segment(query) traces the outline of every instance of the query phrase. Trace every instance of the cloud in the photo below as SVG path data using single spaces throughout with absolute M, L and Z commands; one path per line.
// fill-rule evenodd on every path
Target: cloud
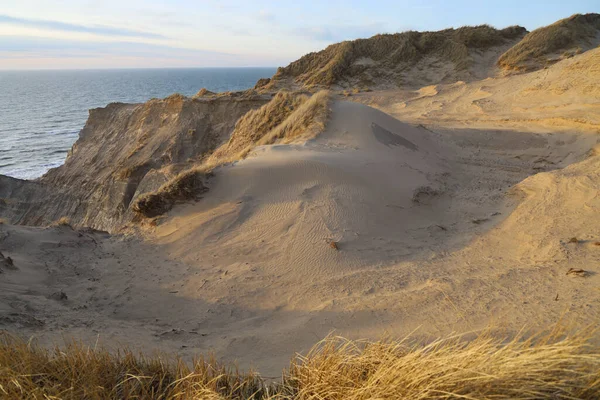
M 86 59 L 91 60 L 85 64 L 77 65 L 83 68 L 92 68 L 98 66 L 123 67 L 121 66 L 152 67 L 177 66 L 188 67 L 265 66 L 280 65 L 282 60 L 272 58 L 246 54 L 236 54 L 198 49 L 183 48 L 171 46 L 123 41 L 113 42 L 96 42 L 22 36 L 0 36 L 0 58 L 7 62 L 0 65 L 0 69 L 45 68 L 49 66 L 53 68 L 74 68 L 70 63 L 73 59 L 81 60 Z
M 34 53 L 45 53 L 54 56 L 61 54 L 71 56 L 77 56 L 86 53 L 139 56 L 144 57 L 159 54 L 167 56 L 206 56 L 233 57 L 237 55 L 221 52 L 192 49 L 163 45 L 125 41 L 119 42 L 104 42 L 82 41 L 23 36 L 0 36 L 0 52 L 16 52 L 21 54 Z
M 242 26 L 237 25 L 233 25 L 219 24 L 220 25 L 215 25 L 215 29 L 219 29 L 228 34 L 236 36 L 242 36 L 246 37 L 251 36 L 255 36 L 256 32 L 255 32 L 249 28 Z
M 259 11 L 258 15 L 256 17 L 259 21 L 267 23 L 275 23 L 276 21 L 276 16 L 272 13 L 267 10 L 263 10 L 265 9 Z
M 373 23 L 372 24 L 358 25 L 343 25 L 327 27 L 306 26 L 295 29 L 293 33 L 299 36 L 305 37 L 312 40 L 328 42 L 338 42 L 346 40 L 350 40 L 360 38 L 367 38 L 379 33 L 384 33 L 387 31 L 382 23 Z
M 106 36 L 111 36 L 134 37 L 150 39 L 165 39 L 166 37 L 162 35 L 154 33 L 131 30 L 123 28 L 110 27 L 99 25 L 81 25 L 68 23 L 57 21 L 29 19 L 12 17 L 7 15 L 0 15 L 0 24 L 11 24 L 34 28 L 70 32 L 88 33 Z

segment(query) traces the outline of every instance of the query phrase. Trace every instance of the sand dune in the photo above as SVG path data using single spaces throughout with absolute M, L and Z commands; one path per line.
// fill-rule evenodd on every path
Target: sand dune
M 333 89 L 374 90 L 391 89 L 396 90 L 417 89 L 427 85 L 450 84 L 460 81 L 469 82 L 521 72 L 545 69 L 555 63 L 596 48 L 600 42 L 600 14 L 576 14 L 530 32 L 519 26 L 497 29 L 489 25 L 467 26 L 431 32 L 408 31 L 394 34 L 379 34 L 369 38 L 335 43 L 320 51 L 310 53 L 282 68 L 270 79 L 262 79 L 256 84 L 256 89 L 268 91 L 281 88 L 300 88 L 312 90 L 316 87 L 324 87 Z
M 238 362 L 242 368 L 254 367 L 267 377 L 277 377 L 295 352 L 303 352 L 332 332 L 352 339 L 414 336 L 425 339 L 490 327 L 493 336 L 545 328 L 563 319 L 574 328 L 600 323 L 600 229 L 598 192 L 600 188 L 600 49 L 593 49 L 536 72 L 465 82 L 429 85 L 419 89 L 368 92 L 342 98 L 336 93 L 327 113 L 329 95 L 246 93 L 219 95 L 201 92 L 195 100 L 176 96 L 139 105 L 114 105 L 94 112 L 66 165 L 33 183 L 0 176 L 1 212 L 13 222 L 45 223 L 67 213 L 77 226 L 87 223 L 119 234 L 70 227 L 67 222 L 48 227 L 15 226 L 0 222 L 0 328 L 39 338 L 43 344 L 57 343 L 65 335 L 112 348 L 122 345 L 149 351 L 158 349 L 187 358 L 214 350 L 219 359 Z M 202 192 L 170 202 L 167 213 L 132 217 L 134 198 L 157 189 L 178 172 L 206 166 L 207 159 L 215 170 L 202 176 Z M 480 54 L 481 65 L 492 67 L 490 54 Z M 109 147 L 94 139 L 108 133 Z
M 37 228 L 0 225 L 3 255 L 12 257 L 17 270 L 3 271 L 0 289 L 4 328 L 37 335 L 44 343 L 56 342 L 65 332 L 89 342 L 97 340 L 110 345 L 124 344 L 147 350 L 157 348 L 187 356 L 212 350 L 224 360 L 238 360 L 242 367 L 256 366 L 265 376 L 276 376 L 295 351 L 303 351 L 332 331 L 352 338 L 402 336 L 416 329 L 419 337 L 482 328 L 492 323 L 498 332 L 514 332 L 526 326 L 533 328 L 555 322 L 567 311 L 568 318 L 583 324 L 596 320 L 600 297 L 594 264 L 600 256 L 595 207 L 597 156 L 586 158 L 597 138 L 583 133 L 541 133 L 498 129 L 460 129 L 438 126 L 434 130 L 406 124 L 378 110 L 356 103 L 335 101 L 326 131 L 308 142 L 257 147 L 246 159 L 217 169 L 202 200 L 177 207 L 141 232 L 143 239 L 132 236 L 112 236 L 92 231 L 73 231 L 69 227 Z M 565 275 L 571 266 L 588 271 L 585 276 Z M 438 93 L 426 89 L 427 99 L 445 98 L 444 88 Z M 580 243 L 567 243 L 575 235 Z
M 233 255 L 244 254 L 244 249 L 253 249 L 247 257 L 254 258 L 260 253 L 280 272 L 289 269 L 297 278 L 309 273 L 327 274 L 331 268 L 346 270 L 365 263 L 358 260 L 378 251 L 372 244 L 373 237 L 389 237 L 395 232 L 395 240 L 401 242 L 403 237 L 397 233 L 399 225 L 408 230 L 420 226 L 427 217 L 413 213 L 414 204 L 431 202 L 443 189 L 442 175 L 447 169 L 441 155 L 445 150 L 429 131 L 404 124 L 376 110 L 353 103 L 338 103 L 333 106 L 333 115 L 326 131 L 318 138 L 305 144 L 258 147 L 253 156 L 232 166 L 218 170 L 210 190 L 201 203 L 182 208 L 157 228 L 157 235 L 163 243 L 175 243 L 184 258 L 195 257 L 189 252 L 191 241 L 199 244 L 202 252 L 218 247 L 220 254 L 225 250 Z M 344 252 L 331 251 L 329 241 L 337 241 Z M 261 249 L 263 242 L 268 242 L 270 247 Z

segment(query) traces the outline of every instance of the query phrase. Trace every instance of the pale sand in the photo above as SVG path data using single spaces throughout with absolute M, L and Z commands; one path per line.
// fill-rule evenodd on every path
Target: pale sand
M 458 82 L 453 84 L 428 86 L 416 91 L 387 91 L 364 93 L 353 97 L 355 101 L 360 101 L 380 109 L 404 121 L 431 126 L 437 126 L 457 128 L 502 129 L 543 133 L 564 132 L 599 133 L 600 129 L 600 47 L 558 63 L 546 69 L 526 74 L 500 78 L 489 78 L 470 83 Z
M 427 128 L 408 125 L 363 104 L 336 101 L 326 132 L 306 143 L 260 147 L 246 160 L 217 170 L 202 201 L 177 207 L 154 227 L 143 232 L 144 239 L 75 232 L 64 226 L 44 229 L 0 225 L 0 250 L 13 259 L 18 271 L 4 269 L 0 277 L 0 327 L 39 337 L 44 343 L 54 342 L 68 334 L 89 343 L 124 344 L 140 349 L 159 349 L 187 357 L 213 350 L 222 360 L 238 360 L 242 367 L 255 367 L 266 376 L 276 377 L 295 351 L 304 351 L 331 332 L 353 338 L 401 337 L 412 332 L 419 338 L 490 327 L 501 333 L 546 327 L 562 318 L 582 325 L 600 322 L 599 260 L 600 256 L 599 186 L 600 157 L 588 155 L 597 142 L 598 92 L 580 92 L 600 74 L 566 69 L 591 51 L 546 70 L 527 75 L 423 89 L 417 93 L 375 92 L 355 97 L 414 124 L 423 123 Z M 571 267 L 590 271 L 587 277 L 565 275 Z M 557 74 L 547 87 L 541 74 Z M 560 96 L 553 94 L 562 81 L 566 86 Z M 570 86 L 575 75 L 582 83 Z M 60 300 L 61 289 L 69 298 Z M 574 236 L 580 243 L 567 243 Z

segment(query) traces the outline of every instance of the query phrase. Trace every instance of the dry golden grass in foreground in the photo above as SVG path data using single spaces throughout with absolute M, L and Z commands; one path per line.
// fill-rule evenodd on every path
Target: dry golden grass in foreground
M 197 360 L 192 368 L 180 361 L 168 361 L 159 357 L 148 358 L 127 352 L 114 354 L 72 343 L 63 350 L 48 351 L 4 333 L 0 341 L 0 398 L 74 399 L 374 399 L 597 399 L 600 395 L 600 355 L 598 347 L 590 345 L 591 332 L 570 336 L 558 331 L 524 340 L 519 338 L 505 342 L 485 334 L 469 342 L 458 336 L 441 339 L 427 345 L 413 345 L 408 340 L 381 342 L 355 342 L 340 338 L 329 338 L 318 344 L 305 356 L 295 357 L 280 383 L 267 383 L 257 375 L 223 367 L 212 358 Z
M 7 334 L 2 334 L 0 344 L 0 398 L 19 399 L 23 398 L 48 399 L 161 399 L 182 398 L 186 399 L 199 398 L 250 398 L 254 393 L 259 394 L 263 384 L 261 380 L 251 374 L 243 375 L 236 370 L 229 370 L 218 366 L 214 359 L 199 359 L 191 369 L 182 362 L 163 359 L 159 357 L 149 357 L 137 356 L 126 350 L 113 355 L 103 350 L 92 349 L 76 343 L 71 343 L 63 349 L 46 350 L 34 344 L 25 342 Z
M 567 398 L 590 399 L 600 397 L 600 352 L 582 337 L 563 337 L 556 333 L 524 340 L 518 338 L 506 343 L 485 335 L 467 343 L 459 336 L 438 340 L 426 346 L 410 346 L 405 342 L 358 343 L 341 339 L 326 342 L 312 350 L 307 356 L 297 359 L 290 370 L 290 381 L 297 382 L 297 398 L 358 399 L 385 398 L 420 399 L 493 399 L 500 398 L 523 399 L 550 399 Z

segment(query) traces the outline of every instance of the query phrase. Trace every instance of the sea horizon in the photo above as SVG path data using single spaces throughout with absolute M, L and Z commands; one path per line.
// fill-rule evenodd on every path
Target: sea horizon
M 72 71 L 111 71 L 134 70 L 195 70 L 202 69 L 206 70 L 213 69 L 229 69 L 233 70 L 238 69 L 276 69 L 280 67 L 276 66 L 239 66 L 237 67 L 221 66 L 215 67 L 109 67 L 105 68 L 101 67 L 95 68 L 37 68 L 15 69 L 4 69 L 0 68 L 0 73 L 5 72 L 26 72 L 49 71 L 63 71 L 67 72 Z

